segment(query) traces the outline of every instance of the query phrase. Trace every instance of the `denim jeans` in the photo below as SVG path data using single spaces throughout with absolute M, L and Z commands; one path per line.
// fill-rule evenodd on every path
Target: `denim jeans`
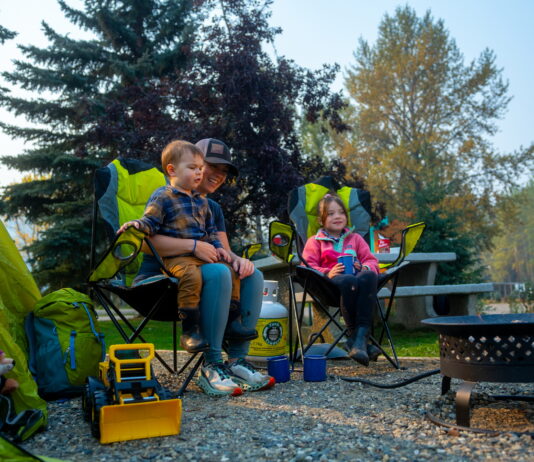
M 204 355 L 206 362 L 222 362 L 222 343 L 228 317 L 232 284 L 230 271 L 228 267 L 220 263 L 205 264 L 201 267 L 203 282 L 200 305 L 200 311 L 202 331 L 211 348 Z M 263 274 L 256 269 L 252 275 L 242 280 L 240 293 L 242 324 L 249 329 L 255 327 L 261 311 L 263 288 Z M 233 341 L 229 343 L 228 358 L 243 358 L 247 355 L 250 341 Z

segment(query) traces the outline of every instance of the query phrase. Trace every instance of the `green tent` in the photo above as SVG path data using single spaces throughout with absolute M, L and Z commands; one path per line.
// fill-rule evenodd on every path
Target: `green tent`
M 40 291 L 3 223 L 0 220 L 0 349 L 4 351 L 7 357 L 13 358 L 17 366 L 5 376 L 16 379 L 20 386 L 11 396 L 17 414 L 26 410 L 35 409 L 42 411 L 43 417 L 36 427 L 20 436 L 24 439 L 28 437 L 40 428 L 46 426 L 47 413 L 46 402 L 39 397 L 37 391 L 37 386 L 28 369 L 27 356 L 27 344 L 23 326 L 25 315 L 33 310 L 36 301 L 41 298 Z

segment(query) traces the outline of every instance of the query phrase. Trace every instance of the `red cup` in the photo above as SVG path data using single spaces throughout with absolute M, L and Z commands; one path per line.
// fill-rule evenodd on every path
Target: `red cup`
M 378 253 L 390 253 L 390 239 L 386 238 L 382 238 L 378 239 Z

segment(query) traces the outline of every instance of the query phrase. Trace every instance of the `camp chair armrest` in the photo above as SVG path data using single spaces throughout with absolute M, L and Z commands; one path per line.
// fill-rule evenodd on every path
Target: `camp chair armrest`
M 388 268 L 385 272 L 379 274 L 379 278 L 378 283 L 379 287 L 383 286 L 383 285 L 395 276 L 399 271 L 411 263 L 408 261 L 403 261 L 403 262 L 396 266 Z
M 173 274 L 168 271 L 165 266 L 161 257 L 149 239 L 145 237 L 144 241 L 147 245 L 152 253 L 152 255 L 156 260 L 164 272 L 170 277 L 174 277 Z
M 300 265 L 297 267 L 299 272 L 306 272 L 308 271 L 316 274 L 328 280 L 330 280 L 326 274 L 309 266 Z

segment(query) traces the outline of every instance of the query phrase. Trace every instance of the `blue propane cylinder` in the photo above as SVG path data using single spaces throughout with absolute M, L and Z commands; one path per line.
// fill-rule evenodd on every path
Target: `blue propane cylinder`
M 288 326 L 288 310 L 281 304 L 277 302 L 278 286 L 278 281 L 264 281 L 264 288 L 262 306 L 260 314 L 256 327 L 259 337 L 251 342 L 248 357 L 250 360 L 261 361 L 265 361 L 270 357 L 287 354 L 288 348 L 287 340 Z

